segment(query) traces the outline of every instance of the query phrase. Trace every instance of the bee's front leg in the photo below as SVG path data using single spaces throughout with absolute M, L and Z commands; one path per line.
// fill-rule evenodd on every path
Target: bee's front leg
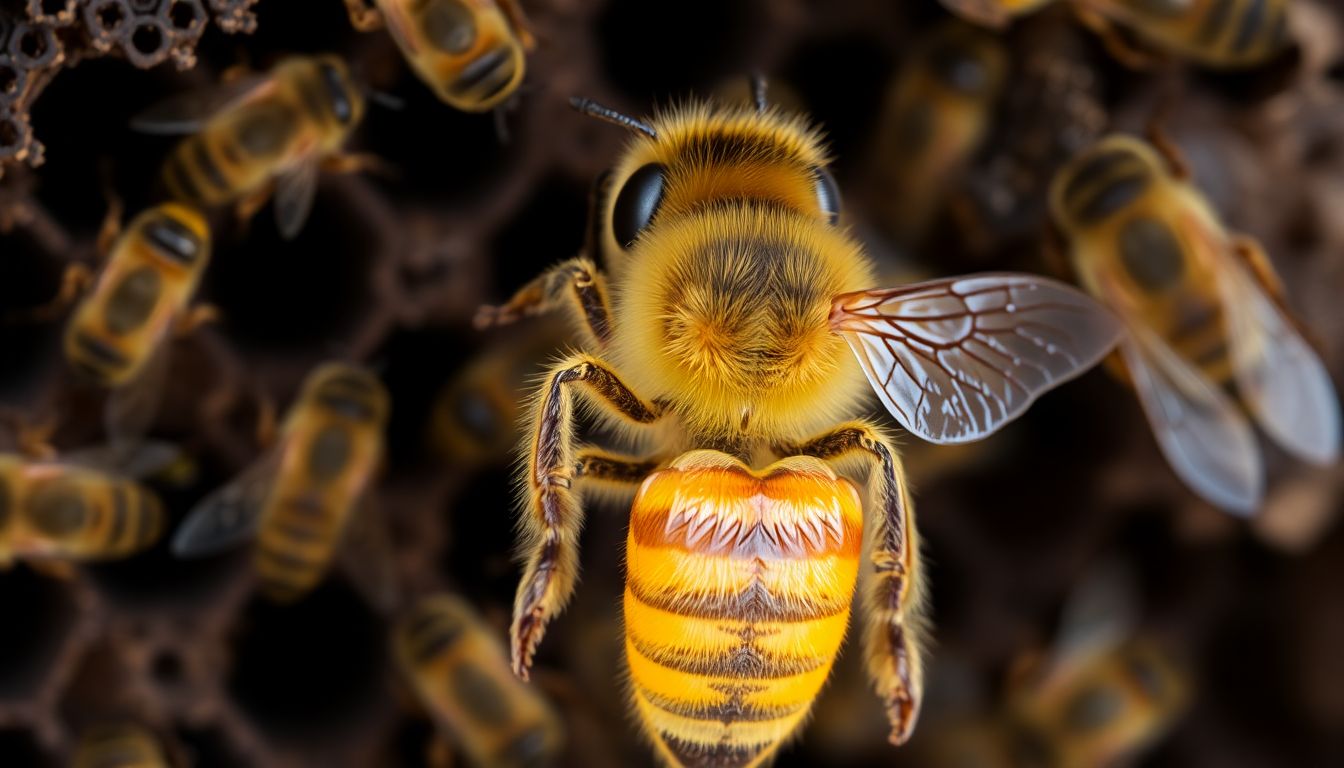
M 910 497 L 897 451 L 889 440 L 873 425 L 855 420 L 801 444 L 774 446 L 779 455 L 809 455 L 843 466 L 861 462 L 866 472 L 870 510 L 867 543 L 871 571 L 865 579 L 863 604 L 866 610 L 864 643 L 868 672 L 879 695 L 883 698 L 892 728 L 889 739 L 896 746 L 905 743 L 913 732 L 922 700 L 922 673 L 921 644 L 926 631 L 917 537 Z
M 586 355 L 573 355 L 550 369 L 532 415 L 533 428 L 527 471 L 527 497 L 523 517 L 527 563 L 516 597 L 511 635 L 514 672 L 527 679 L 533 656 L 550 619 L 559 613 L 572 593 L 578 570 L 578 539 L 584 516 L 572 483 L 575 476 L 573 410 L 573 394 L 582 393 L 595 407 L 634 424 L 651 424 L 661 416 L 661 408 L 638 397 L 601 361 Z
M 568 305 L 583 321 L 584 328 L 598 348 L 604 347 L 610 337 L 612 328 L 611 309 L 607 296 L 605 278 L 593 263 L 587 258 L 580 257 L 561 262 L 525 285 L 505 305 L 481 307 L 473 321 L 478 329 L 513 323 L 523 318 L 549 312 L 560 306 Z

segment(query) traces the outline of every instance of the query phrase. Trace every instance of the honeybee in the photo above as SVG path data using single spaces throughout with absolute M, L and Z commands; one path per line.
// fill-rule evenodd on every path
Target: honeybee
M 905 240 L 919 237 L 984 136 L 1006 76 L 1008 63 L 1003 47 L 992 35 L 960 23 L 949 23 L 940 27 L 915 48 L 889 89 L 879 129 L 873 166 L 879 177 L 880 218 L 893 234 Z
M 192 134 L 181 141 L 166 160 L 161 177 L 171 197 L 206 208 L 237 202 L 240 218 L 247 219 L 274 193 L 277 226 L 283 237 L 292 238 L 301 230 L 314 201 L 320 170 L 351 171 L 369 164 L 369 158 L 341 153 L 341 149 L 364 116 L 367 100 L 344 63 L 334 55 L 292 56 L 281 60 L 266 75 L 237 78 L 205 96 L 195 93 L 154 106 L 134 119 L 133 128 L 151 134 Z
M 871 550 L 864 598 L 868 668 L 899 745 L 909 737 L 920 705 L 923 593 L 910 500 L 896 448 L 874 423 L 853 418 L 863 406 L 864 374 L 896 418 L 912 433 L 939 443 L 981 439 L 1020 414 L 1037 395 L 1094 364 L 1117 339 L 1118 325 L 1096 302 L 1057 282 L 1027 275 L 993 274 L 938 280 L 895 289 L 868 289 L 871 267 L 856 241 L 838 225 L 840 201 L 820 138 L 802 119 L 760 106 L 715 107 L 691 102 L 645 122 L 578 99 L 577 109 L 631 129 L 635 137 L 601 189 L 597 238 L 610 270 L 610 279 L 585 256 L 560 263 L 499 307 L 484 307 L 478 318 L 484 326 L 563 306 L 580 316 L 589 351 L 569 354 L 550 368 L 532 405 L 523 489 L 524 569 L 511 628 L 513 666 L 525 678 L 546 627 L 570 598 L 577 574 L 581 487 L 635 490 L 626 555 L 625 630 L 632 699 L 647 732 L 665 761 L 677 765 L 759 765 L 799 726 L 827 676 L 845 631 L 861 561 L 862 507 L 858 490 L 830 465 L 867 480 Z M 576 445 L 576 398 L 603 422 L 642 444 L 645 456 Z
M 1260 452 L 1246 416 L 1226 390 L 1230 389 L 1276 442 L 1301 459 L 1320 464 L 1332 463 L 1339 454 L 1339 405 L 1329 374 L 1280 304 L 1284 291 L 1258 242 L 1227 231 L 1203 196 L 1190 182 L 1181 160 L 1132 137 L 1116 135 L 1103 139 L 1062 168 L 1052 183 L 1050 202 L 1054 220 L 1064 233 L 1080 283 L 1122 317 L 1128 332 L 1118 350 L 1160 446 L 1177 475 L 1200 496 L 1229 511 L 1248 515 L 1259 507 L 1263 492 L 1263 467 Z
M 72 765 L 76 768 L 168 768 L 170 763 L 154 736 L 145 729 L 132 725 L 98 727 L 87 730 L 81 736 Z
M 1110 27 L 1112 23 L 1124 26 L 1158 47 L 1206 66 L 1220 68 L 1235 68 L 1255 66 L 1275 56 L 1288 46 L 1288 0 L 1070 0 L 1075 11 L 1086 25 L 1099 32 L 1109 48 L 1123 60 L 1127 57 L 1128 45 L 1121 41 Z M 1014 17 L 1034 11 L 1053 0 L 941 0 L 945 6 L 970 20 L 1000 28 Z
M 369 0 L 346 0 L 354 26 L 365 31 L 384 24 L 414 71 L 444 102 L 460 110 L 471 112 L 486 112 L 498 106 L 515 93 L 525 74 L 527 53 L 536 45 L 518 0 L 373 0 L 375 8 L 368 7 Z
M 81 300 L 68 324 L 64 338 L 65 355 L 71 366 L 87 378 L 111 389 L 104 416 L 112 445 L 128 444 L 143 436 L 158 409 L 167 373 L 172 333 L 184 333 L 213 316 L 213 309 L 206 305 L 189 306 L 210 257 L 210 234 L 207 222 L 199 211 L 183 204 L 165 203 L 141 213 L 118 235 L 116 206 L 100 238 L 108 258 L 90 293 Z M 67 278 L 66 284 L 88 282 L 87 272 L 77 266 Z
M 132 555 L 152 545 L 163 532 L 164 516 L 159 498 L 136 482 L 112 474 L 75 464 L 32 460 L 13 454 L 0 454 L 0 567 L 9 567 L 16 558 L 44 562 L 112 560 Z
M 435 448 L 447 461 L 474 464 L 499 463 L 507 460 L 518 442 L 523 400 L 533 378 L 543 372 L 547 355 L 564 341 L 565 337 L 554 325 L 534 324 L 523 335 L 494 340 L 448 384 L 436 399 L 432 414 L 432 438 Z
M 1191 695 L 1185 671 L 1162 645 L 1142 633 L 1138 627 L 1137 597 L 1126 573 L 1110 563 L 1085 576 L 1066 604 L 1062 625 L 1050 656 L 1026 656 L 1020 659 L 1009 680 L 1005 700 L 1005 716 L 1015 736 L 1020 762 L 1051 766 L 1112 766 L 1135 756 L 1162 735 L 1184 711 Z
M 331 362 L 310 373 L 282 425 L 275 445 L 235 480 L 205 498 L 191 510 L 172 540 L 172 552 L 181 558 L 214 554 L 258 533 L 254 562 L 262 593 L 279 602 L 295 601 L 322 580 L 340 545 L 345 556 L 342 563 L 354 582 L 378 607 L 388 607 L 395 597 L 384 528 L 370 505 L 373 476 L 382 459 L 390 399 L 382 384 L 367 370 Z
M 458 597 L 440 595 L 424 599 L 395 627 L 394 650 L 401 670 L 432 717 L 462 747 L 472 764 L 486 768 L 537 768 L 552 764 L 561 748 L 563 733 L 551 705 L 535 690 L 513 676 L 503 646 L 475 612 Z

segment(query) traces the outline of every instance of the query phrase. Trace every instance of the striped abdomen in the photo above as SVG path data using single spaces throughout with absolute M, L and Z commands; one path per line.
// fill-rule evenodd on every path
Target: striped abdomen
M 1288 45 L 1288 0 L 1110 0 L 1102 5 L 1118 8 L 1117 16 L 1152 38 L 1209 65 L 1230 67 L 1247 66 L 1261 62 L 1281 51 Z
M 164 519 L 162 507 L 157 497 L 139 484 L 86 470 L 61 469 L 49 477 L 35 478 L 24 504 L 26 523 L 33 539 L 32 553 L 90 560 L 119 558 L 141 551 L 155 542 L 163 531 Z
M 168 768 L 168 763 L 152 735 L 140 728 L 133 726 L 95 728 L 83 736 L 72 764 L 73 768 Z
M 420 699 L 433 716 L 472 759 L 474 765 L 495 768 L 539 768 L 552 765 L 561 743 L 561 731 L 553 711 L 534 686 L 529 686 L 512 674 L 501 639 L 460 599 L 446 595 L 426 598 L 398 625 L 394 640 L 398 660 Z
M 178 144 L 165 163 L 163 179 L 169 194 L 175 199 L 207 207 L 224 204 L 257 190 L 290 162 L 302 118 L 299 111 L 277 98 L 256 101 L 211 121 L 201 133 L 188 137 Z
M 676 766 L 754 766 L 762 763 L 800 726 L 827 677 L 845 633 L 858 572 L 862 537 L 862 512 L 857 490 L 818 460 L 802 456 L 786 459 L 757 474 L 729 455 L 694 450 L 647 479 L 633 505 L 627 551 L 627 582 L 624 600 L 626 644 L 634 698 L 641 719 L 665 759 Z

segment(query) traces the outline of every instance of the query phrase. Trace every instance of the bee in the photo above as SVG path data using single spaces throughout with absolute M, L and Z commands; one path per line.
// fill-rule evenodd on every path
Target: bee
M 874 154 L 881 202 L 880 218 L 896 237 L 917 239 L 983 139 L 1006 78 L 1008 63 L 1003 47 L 992 35 L 960 23 L 948 23 L 936 29 L 912 51 L 911 58 L 894 79 L 887 95 Z
M 286 239 L 299 233 L 313 205 L 320 170 L 351 171 L 367 165 L 370 159 L 340 151 L 364 116 L 367 100 L 344 63 L 334 55 L 285 57 L 263 76 L 241 76 L 204 95 L 194 93 L 154 106 L 134 119 L 132 126 L 145 133 L 188 134 L 169 155 L 162 172 L 163 185 L 174 199 L 207 208 L 237 202 L 240 218 L 246 220 L 274 193 L 277 228 Z
M 367 0 L 346 0 L 355 27 L 365 31 L 384 24 L 414 71 L 441 100 L 457 109 L 469 112 L 486 112 L 500 105 L 516 92 L 525 75 L 527 54 L 535 47 L 535 41 L 518 0 L 374 0 L 375 8 L 368 7 Z
M 1137 590 L 1127 569 L 1111 561 L 1085 574 L 1066 602 L 1060 630 L 1049 655 L 1029 654 L 1020 658 L 1008 680 L 1004 715 L 1020 757 L 1032 756 L 1028 764 L 1052 766 L 1089 766 L 1122 764 L 1134 758 L 1172 726 L 1184 712 L 1191 695 L 1186 671 L 1166 649 L 1138 628 Z
M 118 726 L 105 726 L 89 729 L 82 734 L 72 764 L 74 768 L 168 768 L 170 763 L 154 736 L 143 728 L 131 725 Z
M 625 636 L 633 705 L 663 760 L 675 765 L 760 765 L 799 727 L 829 672 L 844 634 L 859 571 L 868 570 L 864 599 L 868 671 L 887 708 L 895 744 L 908 739 L 920 705 L 923 590 L 910 500 L 896 447 L 873 423 L 853 418 L 863 408 L 864 374 L 896 418 L 915 435 L 949 444 L 983 438 L 1020 414 L 1037 395 L 1094 364 L 1117 339 L 1117 323 L 1094 301 L 1061 283 L 1027 275 L 991 274 L 940 280 L 894 289 L 869 289 L 872 268 L 857 242 L 839 225 L 840 200 L 819 135 L 802 119 L 766 107 L 763 97 L 753 106 L 714 107 L 692 102 L 645 122 L 581 99 L 578 110 L 625 126 L 635 135 L 614 170 L 600 181 L 596 239 L 611 276 L 585 256 L 563 262 L 521 289 L 508 303 L 480 311 L 482 326 L 561 307 L 578 315 L 587 347 L 551 365 L 532 404 L 522 487 L 525 570 L 517 593 L 511 637 L 514 670 L 526 678 L 545 629 L 573 594 L 585 487 L 636 489 L 626 551 Z M 643 456 L 575 444 L 574 413 L 579 404 L 641 448 Z M 867 481 L 870 551 L 862 561 L 863 506 L 851 477 Z
M 1253 239 L 1228 232 L 1190 179 L 1180 159 L 1133 137 L 1117 135 L 1105 138 L 1068 163 L 1051 183 L 1050 202 L 1053 218 L 1068 242 L 1072 264 L 1082 285 L 1121 316 L 1128 331 L 1119 348 L 1125 371 L 1138 395 L 1160 447 L 1177 475 L 1202 498 L 1233 513 L 1249 514 L 1259 507 L 1263 492 L 1263 462 L 1249 422 L 1234 396 L 1284 449 L 1311 463 L 1330 464 L 1339 454 L 1339 405 L 1329 375 L 1282 305 L 1283 289 L 1262 249 Z
M 212 555 L 258 533 L 254 564 L 263 594 L 278 602 L 292 602 L 306 594 L 323 579 L 340 545 L 345 556 L 342 562 L 354 582 L 378 607 L 386 607 L 394 598 L 385 532 L 370 503 L 373 476 L 382 459 L 390 402 L 384 386 L 367 370 L 333 362 L 319 367 L 307 377 L 297 400 L 285 418 L 274 446 L 236 479 L 205 498 L 191 510 L 172 540 L 172 550 L 179 558 Z
M 43 562 L 118 560 L 141 551 L 157 541 L 164 529 L 164 513 L 158 497 L 139 484 L 123 477 L 72 463 L 33 460 L 14 454 L 0 454 L 0 567 L 9 567 L 16 558 Z
M 99 240 L 108 258 L 91 290 L 75 308 L 64 334 L 64 354 L 72 367 L 86 378 L 112 390 L 104 412 L 111 444 L 127 444 L 142 437 L 156 413 L 167 376 L 171 336 L 186 332 L 213 317 L 214 309 L 206 305 L 189 306 L 210 257 L 210 231 L 204 216 L 193 207 L 167 202 L 142 212 L 118 235 L 119 208 L 114 206 Z M 70 269 L 58 303 L 90 279 L 82 265 Z
M 432 442 L 445 460 L 476 465 L 506 462 L 517 443 L 523 410 L 519 404 L 526 396 L 531 380 L 543 370 L 545 361 L 550 351 L 563 344 L 566 336 L 553 326 L 534 324 L 523 335 L 500 339 L 490 344 L 465 367 L 443 390 L 436 399 L 432 414 Z
M 486 768 L 539 768 L 553 763 L 561 748 L 563 733 L 552 707 L 538 692 L 513 676 L 504 647 L 483 621 L 465 602 L 455 596 L 439 595 L 422 600 L 395 628 L 394 645 L 399 667 L 432 717 L 464 749 L 472 764 Z
M 1121 25 L 1156 46 L 1205 66 L 1217 68 L 1244 68 L 1258 65 L 1281 53 L 1290 43 L 1288 28 L 1288 0 L 1069 0 L 1081 21 L 1099 33 L 1109 49 L 1123 61 L 1138 61 L 1143 57 L 1115 34 L 1112 24 Z M 945 6 L 970 20 L 1000 28 L 1011 18 L 1034 11 L 1052 0 L 941 0 Z

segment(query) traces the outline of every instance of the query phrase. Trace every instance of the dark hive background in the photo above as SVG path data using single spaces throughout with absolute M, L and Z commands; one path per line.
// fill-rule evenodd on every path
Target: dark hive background
M 580 93 L 636 114 L 762 70 L 793 91 L 831 138 L 849 213 L 886 269 L 944 275 L 980 269 L 1043 270 L 1044 188 L 1055 165 L 1107 129 L 1139 129 L 1169 88 L 1179 89 L 1166 123 L 1229 225 L 1263 240 L 1337 382 L 1344 379 L 1344 14 L 1334 1 L 1295 1 L 1297 51 L 1255 72 L 1219 76 L 1181 67 L 1134 74 L 1111 62 L 1097 41 L 1056 8 L 1016 25 L 1005 37 L 1013 67 L 990 137 L 957 192 L 962 218 L 944 217 L 921 248 L 895 248 L 865 221 L 867 156 L 886 84 L 911 44 L 945 16 L 934 2 L 623 2 L 524 0 L 540 42 L 503 144 L 490 117 L 453 112 L 408 73 L 386 34 L 353 32 L 341 0 L 3 0 L 0 4 L 0 316 L 47 300 L 70 261 L 91 263 L 109 182 L 133 214 L 154 200 L 154 177 L 169 142 L 130 131 L 130 116 L 172 93 L 209 84 L 235 63 L 264 67 L 286 52 L 339 51 L 370 83 L 406 101 L 400 112 L 373 107 L 353 146 L 384 157 L 392 173 L 324 178 L 312 219 L 295 242 L 280 240 L 267 208 L 246 228 L 218 215 L 214 255 L 199 296 L 219 306 L 222 321 L 175 345 L 171 388 L 153 434 L 183 443 L 201 465 L 193 483 L 160 487 L 173 521 L 257 455 L 252 433 L 258 395 L 286 406 L 309 368 L 332 357 L 376 365 L 394 397 L 388 467 L 378 487 L 407 593 L 459 590 L 504 633 L 516 578 L 512 557 L 513 493 L 507 464 L 449 463 L 431 448 L 434 397 L 479 352 L 517 336 L 471 331 L 471 314 L 581 246 L 587 183 L 617 156 L 623 132 L 571 112 L 566 98 Z M 1097 561 L 1115 556 L 1140 575 L 1144 628 L 1178 651 L 1195 681 L 1193 708 L 1141 763 L 1156 766 L 1344 765 L 1344 532 L 1335 519 L 1344 499 L 1344 469 L 1309 470 L 1269 447 L 1270 496 L 1260 520 L 1244 525 L 1195 500 L 1163 464 L 1133 394 L 1099 369 L 1041 400 L 1026 417 L 971 455 L 912 447 L 911 471 L 926 548 L 936 630 L 925 731 L 955 710 L 990 705 L 1014 657 L 1048 643 L 1067 592 Z M 0 574 L 0 766 L 63 765 L 79 729 L 97 720 L 133 718 L 155 728 L 191 766 L 420 766 L 430 730 L 388 663 L 385 623 L 336 574 L 301 604 L 279 608 L 252 597 L 247 549 L 200 562 L 175 562 L 162 545 L 125 562 L 82 568 L 66 583 L 20 565 Z M 592 508 L 584 538 L 585 571 L 576 602 L 553 627 L 538 662 L 539 683 L 564 715 L 570 744 L 564 764 L 600 768 L 650 763 L 623 703 L 618 665 L 622 510 Z M 0 330 L 0 403 L 8 413 L 60 417 L 56 446 L 68 450 L 99 439 L 101 398 L 66 374 L 59 353 L 60 324 L 6 323 Z M 912 764 L 913 751 L 888 748 L 879 703 L 862 682 L 851 643 L 800 742 L 784 751 L 779 765 Z M 954 667 L 980 693 L 967 699 L 947 683 Z

